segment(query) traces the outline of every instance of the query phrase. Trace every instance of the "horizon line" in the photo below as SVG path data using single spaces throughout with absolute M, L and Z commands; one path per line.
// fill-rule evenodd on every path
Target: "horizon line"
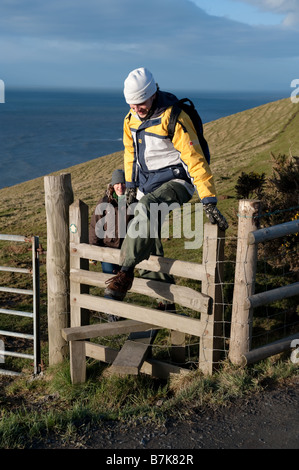
M 60 86 L 56 85 L 52 86 L 48 85 L 27 85 L 23 86 L 19 85 L 9 85 L 5 84 L 5 92 L 16 91 L 34 91 L 77 92 L 115 92 L 123 94 L 123 89 L 118 87 L 100 86 Z M 184 91 L 182 92 L 211 93 L 218 95 L 224 93 L 265 93 L 269 94 L 276 93 L 282 94 L 286 93 L 286 97 L 289 97 L 290 90 L 274 88 L 272 89 L 250 89 L 246 88 L 242 89 L 228 89 L 224 88 L 220 90 L 221 89 L 205 88 L 173 88 L 166 90 L 161 90 L 164 91 L 177 92 Z

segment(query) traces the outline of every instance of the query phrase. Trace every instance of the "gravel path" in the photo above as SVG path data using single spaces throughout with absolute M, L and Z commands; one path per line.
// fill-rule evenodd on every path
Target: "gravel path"
M 162 427 L 156 427 L 146 421 L 146 417 L 138 424 L 133 427 L 123 424 L 108 422 L 98 428 L 89 430 L 76 442 L 67 444 L 50 439 L 33 447 L 41 449 L 111 449 L 142 449 L 146 450 L 157 449 L 167 451 L 183 449 L 299 449 L 299 377 L 295 377 L 286 385 L 254 395 L 247 399 L 237 400 L 229 406 L 215 412 L 210 410 L 195 412 L 190 419 L 183 421 L 170 420 Z

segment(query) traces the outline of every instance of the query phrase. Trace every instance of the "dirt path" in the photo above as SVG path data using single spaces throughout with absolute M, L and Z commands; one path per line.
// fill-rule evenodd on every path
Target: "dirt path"
M 194 413 L 191 419 L 184 421 L 169 420 L 163 427 L 158 428 L 146 422 L 146 418 L 134 427 L 129 427 L 125 424 L 117 424 L 109 422 L 98 428 L 89 430 L 82 438 L 72 444 L 66 444 L 50 439 L 46 442 L 34 447 L 41 449 L 51 448 L 82 449 L 161 449 L 165 450 L 192 449 L 299 449 L 299 377 L 295 377 L 289 384 L 252 396 L 248 399 L 239 400 L 227 407 L 215 412 L 210 410 Z

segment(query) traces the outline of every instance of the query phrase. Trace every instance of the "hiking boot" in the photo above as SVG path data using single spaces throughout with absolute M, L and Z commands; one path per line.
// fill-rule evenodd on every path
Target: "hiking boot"
M 106 281 L 107 287 L 104 292 L 105 296 L 108 296 L 116 300 L 123 300 L 127 292 L 132 286 L 134 275 L 128 273 L 124 271 L 119 271 L 115 276 L 111 278 Z

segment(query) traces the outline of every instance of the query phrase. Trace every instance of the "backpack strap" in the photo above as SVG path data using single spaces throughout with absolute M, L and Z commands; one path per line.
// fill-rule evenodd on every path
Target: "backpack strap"
M 172 106 L 172 110 L 170 116 L 168 127 L 168 135 L 171 141 L 173 140 L 174 133 L 177 120 L 182 110 L 184 110 L 188 115 L 190 111 L 191 113 L 196 112 L 195 107 L 193 103 L 190 99 L 186 98 L 184 98 L 179 100 Z M 188 102 L 189 104 L 187 105 L 184 104 Z M 201 134 L 203 132 L 202 128 L 201 130 Z
M 203 132 L 203 126 L 202 121 L 192 101 L 188 98 L 184 98 L 177 101 L 172 107 L 168 127 L 168 136 L 172 142 L 174 135 L 175 127 L 178 117 L 182 110 L 183 110 L 190 116 L 194 126 L 201 146 L 205 156 L 208 163 L 210 163 L 210 155 L 209 148 L 207 142 L 204 137 Z
M 175 103 L 172 107 L 172 108 L 169 120 L 168 129 L 168 136 L 172 142 L 174 135 L 175 127 L 178 117 L 182 110 L 182 109 L 179 104 L 180 103 L 180 99 L 179 101 Z

